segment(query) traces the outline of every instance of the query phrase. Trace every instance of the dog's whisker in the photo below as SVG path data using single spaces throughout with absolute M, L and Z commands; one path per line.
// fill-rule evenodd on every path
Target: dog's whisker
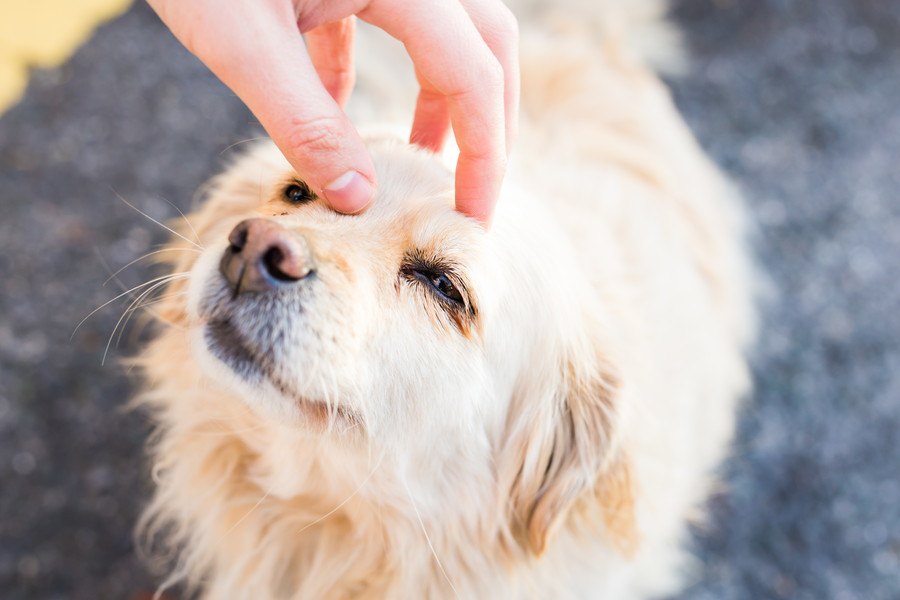
M 231 149 L 239 145 L 252 142 L 257 141 L 268 139 L 267 136 L 258 136 L 237 141 L 225 147 L 219 154 L 219 156 L 224 154 Z
M 177 211 L 193 234 L 195 238 L 198 245 L 202 246 L 201 240 L 196 230 L 190 221 L 181 209 L 176 205 L 172 202 L 164 198 L 161 199 L 169 204 Z
M 336 393 L 332 391 L 337 389 L 337 382 L 335 374 L 333 373 L 329 373 L 330 385 L 326 387 L 329 391 L 326 395 L 326 406 L 328 410 L 328 428 L 329 432 L 333 432 L 338 418 L 338 402 L 336 397 Z
M 103 287 L 111 280 L 115 281 L 123 292 L 127 293 L 130 291 L 127 285 L 122 282 L 118 275 L 120 271 L 114 272 L 107 262 L 103 257 L 98 248 L 94 247 L 99 259 L 108 273 L 110 273 L 110 277 L 103 283 Z
M 127 312 L 141 300 L 147 296 L 147 293 L 160 288 L 173 281 L 174 281 L 186 278 L 188 274 L 186 273 L 181 275 L 159 278 L 147 283 L 153 283 L 148 288 L 142 291 L 136 296 L 131 296 L 130 293 L 136 291 L 137 287 L 127 290 L 132 301 L 126 309 L 125 312 Z M 142 285 L 141 287 L 146 287 Z
M 177 326 L 161 316 L 158 312 L 150 309 L 149 307 L 164 303 L 174 298 L 181 297 L 189 294 L 185 291 L 181 291 L 161 296 L 148 301 L 144 301 L 135 306 L 132 306 L 127 309 L 128 317 L 122 325 L 117 336 L 115 347 L 118 348 L 122 337 L 130 320 L 137 311 L 142 310 L 146 311 L 160 321 L 165 323 L 170 326 Z
M 259 499 L 245 514 L 227 529 L 221 536 L 220 541 L 223 540 L 258 508 L 270 495 L 274 486 L 274 484 Z
M 142 211 L 124 198 L 113 189 L 113 192 L 121 201 L 134 210 L 151 221 L 174 235 L 191 244 L 201 250 L 205 250 L 203 246 L 193 241 L 144 212 Z
M 174 275 L 157 282 L 142 292 L 129 306 L 129 308 L 155 290 L 165 286 L 172 281 L 186 278 L 189 274 L 185 273 L 180 275 Z M 119 326 L 129 313 L 127 308 L 120 317 L 112 331 L 108 341 L 100 365 L 104 365 L 114 336 Z
M 128 289 L 102 304 L 93 310 L 78 323 L 74 329 L 69 340 L 73 339 L 78 330 L 84 322 L 88 320 L 92 316 L 110 304 L 123 297 L 128 295 L 141 288 L 153 284 L 162 280 L 177 278 L 183 276 L 188 276 L 190 272 L 180 272 L 182 273 L 169 274 L 155 278 Z
M 354 491 L 344 500 L 332 509 L 312 522 L 308 523 L 295 533 L 298 535 L 304 531 L 320 523 L 338 511 L 357 495 L 364 487 L 368 482 L 376 471 L 380 466 L 384 455 L 382 454 L 378 461 L 368 474 Z
M 161 283 L 146 290 L 133 300 L 125 310 L 122 316 L 128 315 L 120 331 L 119 338 L 131 317 L 135 312 L 165 301 L 171 298 L 187 294 L 187 292 L 177 292 L 153 298 L 148 300 L 148 296 L 158 289 L 162 289 L 167 282 L 161 282 Z M 152 314 L 154 312 L 147 310 Z
M 136 306 L 141 300 L 156 289 L 165 285 L 169 281 L 163 281 L 156 284 L 145 290 L 135 298 L 131 302 L 118 319 L 109 337 L 101 361 L 101 366 L 104 365 L 113 339 L 122 324 L 124 332 L 123 320 L 127 323 L 130 318 L 132 307 Z M 122 333 L 117 339 L 117 346 Z
M 114 279 L 122 290 L 128 290 L 127 286 L 116 276 L 121 272 L 121 269 L 113 274 L 112 271 L 108 264 L 99 251 L 99 249 L 95 247 L 98 257 L 106 270 L 111 273 L 110 277 L 105 281 L 103 285 L 106 285 L 109 281 Z M 162 322 L 174 327 L 178 327 L 176 324 L 171 322 L 154 311 L 147 311 Z M 170 248 L 173 250 L 179 250 L 199 252 L 199 251 L 192 248 Z M 121 332 L 116 343 L 117 348 L 122 335 Z M 125 268 L 137 261 L 133 261 L 124 267 Z M 130 372 L 132 367 L 128 367 Z M 125 325 L 127 325 L 128 321 L 127 319 Z M 161 250 L 166 250 L 166 247 Z
M 421 529 L 425 537 L 428 546 L 435 560 L 440 571 L 458 600 L 460 596 L 449 577 L 440 559 L 437 554 L 423 521 L 405 477 L 402 477 L 401 480 L 417 519 Z
M 158 250 L 149 252 L 129 262 L 125 265 L 114 272 L 104 281 L 103 286 L 107 285 L 112 280 L 116 278 L 120 274 L 131 266 L 149 257 L 163 253 L 174 251 L 185 251 L 194 252 L 199 254 L 202 251 L 195 248 L 169 247 Z
M 128 290 L 127 286 L 116 276 L 122 271 L 120 270 L 113 273 L 111 268 L 103 257 L 98 248 L 94 248 L 98 256 L 106 271 L 110 273 L 110 277 L 103 283 L 104 287 L 110 280 L 114 280 L 122 290 Z M 131 263 L 122 269 L 124 269 L 132 263 Z M 119 342 L 117 338 L 117 347 Z M 129 367 L 129 373 L 131 368 Z
M 181 291 L 177 292 L 173 292 L 169 294 L 165 294 L 157 297 L 150 301 L 142 303 L 141 305 L 136 307 L 131 310 L 138 310 L 146 308 L 148 306 L 161 303 L 176 297 L 185 296 L 189 295 L 189 291 Z

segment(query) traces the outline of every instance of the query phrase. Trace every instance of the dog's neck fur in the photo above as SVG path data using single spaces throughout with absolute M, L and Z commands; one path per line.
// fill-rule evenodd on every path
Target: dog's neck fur
M 188 352 L 182 332 L 174 328 L 158 338 L 145 356 L 148 376 L 161 384 L 142 398 L 160 423 L 155 446 L 157 493 L 142 523 L 143 532 L 158 545 L 153 553 L 181 556 L 171 579 L 204 586 L 205 598 L 238 598 L 251 591 L 257 597 L 474 597 L 497 583 L 497 570 L 510 570 L 526 554 L 509 529 L 505 506 L 495 497 L 472 498 L 476 495 L 497 494 L 491 474 L 433 461 L 425 479 L 401 471 L 395 461 L 347 449 L 349 440 L 279 429 L 254 414 L 237 399 L 213 389 L 209 381 L 198 381 L 192 397 L 185 397 L 183 389 L 166 389 L 165 381 L 183 380 L 188 374 L 159 373 L 159 365 L 188 365 L 191 361 L 154 360 L 153 354 L 177 355 Z M 266 546 L 277 547 L 279 552 L 258 552 Z M 435 589 L 422 589 L 423 581 Z M 480 548 L 476 555 L 466 548 Z

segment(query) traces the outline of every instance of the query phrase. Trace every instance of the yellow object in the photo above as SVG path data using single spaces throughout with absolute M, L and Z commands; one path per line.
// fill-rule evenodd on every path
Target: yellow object
M 27 82 L 27 70 L 24 65 L 8 56 L 0 53 L 0 115 L 4 111 L 6 107 L 10 106 L 17 101 L 25 89 Z
M 26 87 L 28 68 L 57 66 L 66 60 L 78 46 L 88 39 L 98 24 L 124 12 L 132 0 L 1 0 L 0 5 L 0 113 L 17 101 Z

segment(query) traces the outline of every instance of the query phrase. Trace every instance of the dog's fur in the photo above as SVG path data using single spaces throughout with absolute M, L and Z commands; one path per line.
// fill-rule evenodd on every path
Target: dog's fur
M 319 200 L 297 207 L 286 204 L 281 192 L 296 176 L 272 144 L 259 144 L 214 181 L 203 207 L 187 217 L 203 252 L 175 252 L 174 271 L 189 273 L 170 285 L 159 315 L 167 325 L 138 359 L 147 383 L 141 399 L 159 426 L 153 447 L 156 492 L 141 527 L 157 553 L 178 557 L 170 581 L 183 580 L 207 598 L 642 598 L 675 590 L 683 573 L 681 545 L 687 522 L 702 503 L 731 436 L 736 402 L 749 386 L 742 352 L 752 333 L 752 317 L 738 203 L 729 186 L 696 144 L 638 49 L 655 45 L 656 56 L 673 57 L 672 34 L 661 27 L 657 1 L 567 2 L 558 16 L 522 5 L 523 127 L 493 226 L 488 231 L 453 210 L 453 176 L 439 159 L 387 136 L 368 137 L 380 183 L 373 207 L 357 217 L 334 214 Z M 316 263 L 316 278 L 284 291 L 232 297 L 217 269 L 231 227 L 247 217 L 269 217 L 306 239 Z M 412 260 L 442 267 L 463 292 L 464 304 L 450 307 L 406 270 Z

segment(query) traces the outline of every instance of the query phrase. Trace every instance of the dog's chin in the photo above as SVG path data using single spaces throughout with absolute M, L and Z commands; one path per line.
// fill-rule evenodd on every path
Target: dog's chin
M 360 422 L 355 413 L 338 404 L 328 404 L 300 393 L 278 375 L 279 370 L 273 357 L 257 350 L 244 339 L 239 329 L 227 318 L 210 320 L 199 328 L 199 332 L 194 341 L 194 349 L 203 370 L 212 380 L 234 392 L 242 401 L 261 416 L 279 423 L 321 431 L 354 428 Z

